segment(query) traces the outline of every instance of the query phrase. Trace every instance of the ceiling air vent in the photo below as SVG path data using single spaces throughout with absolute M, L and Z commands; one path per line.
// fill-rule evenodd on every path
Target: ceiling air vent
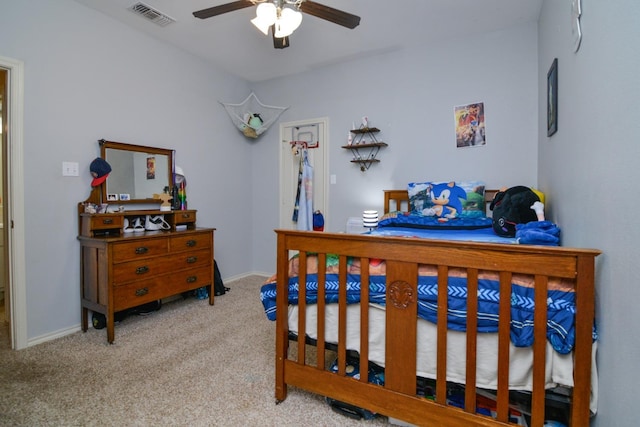
M 167 15 L 159 11 L 152 8 L 144 3 L 138 2 L 130 7 L 129 10 L 145 18 L 158 25 L 163 27 L 171 23 L 175 22 L 175 20 Z

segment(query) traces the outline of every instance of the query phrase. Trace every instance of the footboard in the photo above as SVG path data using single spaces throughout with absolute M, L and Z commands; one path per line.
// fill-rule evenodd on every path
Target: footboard
M 576 311 L 575 345 L 573 349 L 573 382 L 570 426 L 583 427 L 589 424 L 594 313 L 594 274 L 596 250 L 439 241 L 417 239 L 277 230 L 276 361 L 276 401 L 284 401 L 290 385 L 417 425 L 436 425 L 449 426 L 470 425 L 483 426 L 510 425 L 509 359 L 510 355 L 511 294 L 512 278 L 517 274 L 532 276 L 535 301 L 547 301 L 549 281 L 557 279 L 574 288 Z M 317 268 L 316 360 L 309 360 L 304 338 L 290 343 L 288 318 L 289 260 L 290 251 L 299 251 L 299 284 L 307 283 L 307 257 L 317 253 L 318 265 L 324 266 L 329 253 L 338 255 L 338 305 L 337 374 L 327 369 L 325 331 L 325 268 Z M 350 259 L 360 260 L 360 282 L 369 283 L 369 265 L 383 259 L 386 264 L 386 284 L 384 362 L 384 385 L 370 383 L 366 373 L 369 369 L 370 306 L 364 302 L 359 305 L 359 362 L 361 375 L 357 380 L 346 374 L 347 346 L 347 264 Z M 476 376 L 478 336 L 478 277 L 485 272 L 493 272 L 499 279 L 499 319 L 495 352 L 497 356 L 495 402 L 496 406 L 494 417 L 476 413 L 478 397 Z M 437 368 L 433 400 L 426 399 L 416 393 L 418 333 L 417 321 L 418 269 L 425 265 L 435 267 L 437 274 Z M 452 406 L 447 399 L 447 378 L 448 274 L 451 269 L 464 269 L 467 279 L 465 380 L 463 408 Z M 533 350 L 531 404 L 531 426 L 542 426 L 545 419 L 545 364 L 547 356 L 547 304 L 535 304 L 533 319 Z M 297 331 L 306 331 L 306 287 L 299 285 Z M 360 301 L 369 301 L 369 286 L 360 286 Z

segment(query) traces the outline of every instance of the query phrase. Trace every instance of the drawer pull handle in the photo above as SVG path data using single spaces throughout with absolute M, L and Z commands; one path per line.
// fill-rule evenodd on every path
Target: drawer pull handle
M 192 256 L 188 257 L 186 261 L 188 262 L 186 263 L 193 263 L 197 262 L 197 258 L 198 259 L 196 256 Z
M 147 273 L 149 271 L 149 267 L 147 266 L 142 266 L 137 268 L 136 269 L 136 274 L 138 274 L 138 275 Z
M 186 242 L 186 246 L 188 247 L 192 247 L 196 246 L 196 241 L 194 240 L 189 240 Z
M 138 254 L 144 254 L 148 252 L 148 248 L 146 247 L 138 247 L 135 249 L 135 253 Z
M 188 219 L 190 216 L 191 215 L 187 213 L 183 213 L 182 216 L 183 219 Z
M 187 277 L 186 281 L 188 282 L 186 283 L 193 283 L 197 281 L 197 276 L 191 276 Z
M 145 287 L 143 288 L 138 289 L 135 291 L 135 295 L 139 297 L 142 296 L 146 295 L 149 291 L 147 287 Z
M 108 225 L 113 224 L 113 219 L 111 218 L 105 218 L 107 219 L 103 219 L 103 223 L 104 225 Z

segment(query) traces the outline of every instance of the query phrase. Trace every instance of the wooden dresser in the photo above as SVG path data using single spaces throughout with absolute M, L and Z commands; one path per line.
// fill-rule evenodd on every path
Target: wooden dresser
M 133 211 L 99 214 L 79 213 L 79 239 L 81 247 L 81 324 L 83 332 L 88 330 L 88 310 L 99 313 L 106 317 L 107 337 L 109 343 L 114 343 L 114 313 L 205 286 L 213 286 L 214 264 L 214 229 L 195 227 L 196 210 L 167 212 L 155 211 Z M 169 229 L 162 231 L 122 232 L 126 221 L 131 223 L 138 217 L 143 218 L 147 215 L 163 215 Z M 209 291 L 209 304 L 214 305 L 214 292 Z

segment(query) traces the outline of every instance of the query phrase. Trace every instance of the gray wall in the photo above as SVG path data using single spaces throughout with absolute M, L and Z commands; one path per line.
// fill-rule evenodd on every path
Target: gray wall
M 639 252 L 640 227 L 635 224 L 635 214 L 640 211 L 640 200 L 635 196 L 640 148 L 637 133 L 640 110 L 638 102 L 640 91 L 637 74 L 640 64 L 638 44 L 640 40 L 640 3 L 636 0 L 597 1 L 583 0 L 582 45 L 577 53 L 572 52 L 569 2 L 546 0 L 542 9 L 539 26 L 539 179 L 540 187 L 553 200 L 552 219 L 562 225 L 564 243 L 571 246 L 596 248 L 603 251 L 597 262 L 597 314 L 600 337 L 598 355 L 600 390 L 599 413 L 593 424 L 599 427 L 638 425 L 637 387 L 640 382 L 638 363 L 640 340 L 635 330 L 640 321 L 636 298 L 640 296 L 636 269 Z M 558 58 L 559 80 L 558 132 L 549 139 L 546 134 L 546 74 L 553 58 Z
M 329 188 L 328 230 L 342 230 L 349 216 L 357 216 L 366 207 L 382 206 L 381 189 L 403 187 L 408 181 L 426 179 L 484 179 L 490 187 L 519 184 L 537 185 L 548 194 L 548 215 L 562 227 L 564 244 L 602 249 L 597 266 L 597 308 L 600 333 L 600 405 L 594 426 L 624 426 L 636 424 L 635 385 L 640 383 L 636 361 L 640 343 L 632 329 L 639 321 L 633 298 L 639 294 L 632 274 L 639 231 L 630 221 L 639 208 L 633 187 L 639 148 L 636 136 L 639 86 L 635 75 L 640 65 L 635 43 L 640 39 L 640 5 L 634 0 L 607 2 L 583 0 L 583 45 L 576 55 L 571 50 L 568 1 L 545 0 L 539 23 L 492 33 L 364 58 L 307 73 L 250 86 L 242 81 L 68 0 L 31 0 L 27 2 L 0 0 L 0 55 L 25 61 L 25 173 L 28 336 L 32 339 L 79 325 L 79 294 L 75 206 L 89 194 L 88 164 L 98 153 L 97 138 L 177 149 L 177 161 L 189 177 L 189 206 L 199 209 L 199 224 L 218 227 L 215 250 L 226 277 L 252 271 L 275 272 L 275 236 L 278 220 L 278 128 L 276 124 L 256 141 L 246 140 L 230 123 L 218 101 L 239 102 L 253 89 L 266 104 L 289 106 L 281 121 L 329 116 L 329 173 L 337 175 L 337 183 Z M 380 137 L 391 145 L 380 154 L 381 162 L 364 173 L 349 162 L 350 154 L 341 148 L 351 124 L 365 114 L 382 130 Z M 453 106 L 478 101 L 486 102 L 487 147 L 456 150 L 453 138 Z M 551 138 L 546 137 L 546 74 L 553 57 L 559 58 L 559 131 Z M 63 160 L 81 162 L 81 178 L 61 178 L 60 165 Z M 608 210 L 599 207 L 610 199 Z
M 70 0 L 31 0 L 27 2 L 0 0 L 0 55 L 24 61 L 24 169 L 25 181 L 27 334 L 30 341 L 78 326 L 80 319 L 79 277 L 76 205 L 88 197 L 90 190 L 89 164 L 99 153 L 98 139 L 175 149 L 177 162 L 187 174 L 189 206 L 198 210 L 198 224 L 216 227 L 216 255 L 228 276 L 251 270 L 251 216 L 245 207 L 252 182 L 250 174 L 238 172 L 237 164 L 246 164 L 251 152 L 242 135 L 232 127 L 219 100 L 235 100 L 247 94 L 249 89 L 245 81 L 224 73 L 189 55 L 129 28 Z M 62 161 L 80 162 L 80 178 L 61 177 Z
M 383 189 L 406 188 L 407 182 L 425 180 L 483 180 L 490 189 L 519 184 L 535 186 L 537 182 L 537 161 L 538 67 L 536 22 L 520 27 L 427 46 L 423 45 L 345 63 L 295 76 L 260 83 L 255 90 L 266 104 L 291 107 L 281 116 L 281 122 L 329 116 L 329 174 L 336 175 L 337 183 L 329 186 L 329 209 L 325 216 L 325 230 L 344 231 L 348 218 L 360 216 L 364 209 L 383 208 Z M 253 249 L 256 270 L 275 272 L 275 235 L 272 230 L 278 227 L 278 127 L 273 127 L 262 136 L 253 150 L 254 198 L 262 209 L 255 209 L 254 223 L 268 225 L 255 228 Z M 380 130 L 379 139 L 390 144 L 377 155 L 381 161 L 364 173 L 350 161 L 352 153 L 340 147 L 346 144 L 348 131 L 365 116 Z M 456 148 L 454 129 L 454 106 L 477 102 L 485 102 L 487 145 L 483 147 Z

